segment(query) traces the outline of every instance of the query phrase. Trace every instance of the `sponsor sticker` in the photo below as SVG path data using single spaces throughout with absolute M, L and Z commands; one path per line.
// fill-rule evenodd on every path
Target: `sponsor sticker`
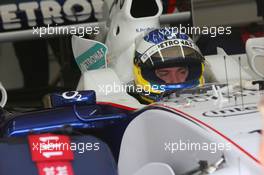
M 199 54 L 200 52 L 198 48 L 197 48 L 193 42 L 187 40 L 179 39 L 172 39 L 174 40 L 170 40 L 164 41 L 162 42 L 157 45 L 154 46 L 149 49 L 142 55 L 140 59 L 144 63 L 154 54 L 161 51 L 161 50 L 172 47 L 176 46 L 183 47 L 183 46 L 187 47 L 192 48 L 198 52 Z
M 107 64 L 106 59 L 107 49 L 108 51 L 107 46 L 99 42 L 96 42 L 96 43 L 91 45 L 87 50 L 78 57 L 76 59 L 77 64 L 82 72 L 83 73 L 89 70 L 93 70 L 103 68 L 105 68 Z M 92 41 L 94 42 L 96 41 Z
M 240 105 L 230 107 L 222 108 L 224 109 L 219 109 L 208 111 L 203 113 L 203 116 L 208 117 L 229 117 L 243 115 L 254 113 L 256 113 L 258 112 L 258 108 L 257 108 L 256 104 L 245 104 L 243 107 Z

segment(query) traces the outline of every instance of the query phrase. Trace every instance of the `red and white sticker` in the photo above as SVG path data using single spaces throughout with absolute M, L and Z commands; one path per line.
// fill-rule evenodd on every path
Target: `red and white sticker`
M 70 138 L 67 136 L 60 135 L 46 134 L 43 134 L 39 135 L 32 135 L 28 136 L 29 143 L 33 162 L 52 161 L 70 161 L 74 159 L 73 153 L 70 148 Z
M 38 171 L 39 171 L 39 175 L 74 175 L 72 167 L 70 162 L 39 162 L 41 163 L 37 163 Z

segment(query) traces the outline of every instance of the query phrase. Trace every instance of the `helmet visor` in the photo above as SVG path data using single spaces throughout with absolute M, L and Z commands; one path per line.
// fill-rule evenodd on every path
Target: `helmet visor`
M 183 43 L 178 44 L 180 40 L 171 40 L 166 43 L 162 43 L 158 45 L 153 46 L 148 50 L 141 56 L 142 70 L 142 74 L 145 79 L 153 83 L 158 84 L 176 84 L 183 83 L 187 81 L 192 81 L 196 80 L 200 78 L 202 74 L 202 66 L 204 59 L 200 52 L 198 48 L 193 45 L 195 44 L 189 43 L 184 45 Z

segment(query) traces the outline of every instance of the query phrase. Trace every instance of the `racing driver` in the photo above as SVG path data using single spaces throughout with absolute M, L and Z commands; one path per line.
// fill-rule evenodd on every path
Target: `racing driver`
M 136 51 L 135 53 L 133 70 L 135 87 L 139 89 L 143 89 L 142 91 L 138 91 L 134 94 L 129 93 L 143 103 L 149 103 L 159 101 L 167 93 L 182 89 L 195 87 L 204 84 L 203 71 L 204 73 L 204 58 L 196 44 L 187 35 L 174 32 L 173 29 L 164 28 L 153 30 L 143 37 L 136 40 Z

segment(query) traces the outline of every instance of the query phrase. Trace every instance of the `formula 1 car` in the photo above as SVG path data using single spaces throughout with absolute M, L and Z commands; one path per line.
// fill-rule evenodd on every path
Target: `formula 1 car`
M 51 109 L 16 115 L 2 115 L 5 121 L 3 129 L 4 137 L 23 136 L 34 133 L 57 132 L 67 132 L 75 130 L 95 135 L 103 139 L 110 147 L 114 155 L 118 160 L 118 174 L 123 175 L 140 175 L 157 174 L 172 175 L 176 174 L 183 175 L 208 174 L 223 175 L 231 174 L 238 175 L 258 175 L 263 173 L 258 156 L 261 134 L 261 118 L 256 106 L 261 97 L 264 84 L 262 80 L 264 73 L 262 69 L 263 61 L 263 38 L 249 40 L 247 44 L 247 54 L 229 56 L 219 47 L 217 55 L 205 57 L 212 71 L 213 83 L 209 83 L 202 87 L 193 88 L 174 92 L 159 102 L 149 105 L 143 105 L 124 91 L 107 93 L 100 91 L 100 87 L 108 85 L 121 86 L 131 80 L 131 70 L 134 47 L 134 38 L 143 32 L 159 27 L 159 19 L 162 9 L 160 1 L 156 0 L 154 4 L 158 10 L 146 17 L 133 17 L 131 9 L 132 1 L 117 1 L 108 10 L 108 24 L 106 34 L 105 46 L 97 41 L 82 39 L 73 36 L 73 50 L 76 58 L 88 53 L 91 47 L 98 46 L 92 53 L 97 53 L 104 60 L 105 67 L 101 69 L 91 67 L 89 71 L 82 69 L 83 73 L 76 91 L 60 93 L 55 93 L 50 96 Z M 110 7 L 107 0 L 105 8 Z M 83 62 L 79 62 L 80 68 Z
M 207 56 L 208 66 L 212 71 L 205 72 L 213 78 L 212 83 L 203 87 L 177 92 L 173 96 L 139 110 L 140 114 L 128 125 L 123 137 L 120 151 L 118 167 L 120 174 L 200 174 L 263 174 L 258 155 L 259 151 L 261 134 L 261 118 L 257 109 L 257 105 L 262 95 L 264 73 L 262 68 L 264 55 L 264 38 L 249 39 L 246 45 L 246 54 L 229 56 L 219 47 L 217 55 Z M 139 109 L 143 105 L 124 92 L 104 94 L 99 87 L 103 85 L 121 85 L 131 81 L 131 75 L 134 46 L 134 39 L 141 33 L 136 30 L 144 31 L 159 27 L 158 20 L 161 10 L 151 16 L 134 19 L 133 14 L 123 9 L 131 9 L 129 1 L 125 1 L 120 10 L 118 5 L 113 7 L 113 11 L 109 16 L 109 30 L 107 34 L 105 43 L 109 50 L 110 63 L 115 62 L 106 69 L 84 72 L 77 90 L 95 90 L 99 101 L 105 101 Z M 76 57 L 82 54 L 85 49 L 89 49 L 88 42 L 83 39 L 73 38 L 73 48 Z M 201 149 L 203 144 L 208 145 L 213 144 L 225 146 L 212 154 L 206 149 Z

